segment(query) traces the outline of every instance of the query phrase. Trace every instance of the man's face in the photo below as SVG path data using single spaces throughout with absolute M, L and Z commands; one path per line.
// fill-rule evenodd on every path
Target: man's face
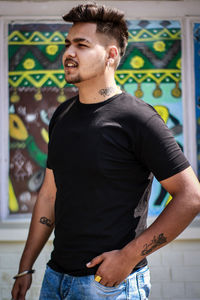
M 63 56 L 63 62 L 65 73 L 65 78 L 68 83 L 77 84 L 77 87 L 82 82 L 100 78 L 104 73 L 106 65 L 106 55 L 105 39 L 103 35 L 96 32 L 96 24 L 92 23 L 75 23 L 71 28 L 66 39 L 66 48 L 65 52 Z

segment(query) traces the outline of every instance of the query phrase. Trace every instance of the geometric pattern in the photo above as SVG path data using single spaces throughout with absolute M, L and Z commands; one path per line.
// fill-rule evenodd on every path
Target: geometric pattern
M 181 77 L 180 62 L 180 38 L 181 40 L 180 28 L 170 28 L 170 22 L 164 23 L 165 27 L 161 26 L 160 22 L 154 23 L 156 28 L 152 28 L 152 24 L 148 21 L 141 21 L 136 23 L 135 29 L 129 31 L 129 42 L 126 54 L 122 59 L 119 69 L 116 72 L 115 79 L 119 85 L 135 82 L 140 83 L 153 81 L 159 84 L 162 82 L 180 82 Z M 10 60 L 9 83 L 11 87 L 25 86 L 23 87 L 33 86 L 38 88 L 46 86 L 55 86 L 61 88 L 67 85 L 64 79 L 64 72 L 60 63 L 64 48 L 64 44 L 67 33 L 58 31 L 51 32 L 27 31 L 14 30 L 10 32 L 8 40 L 11 57 Z M 131 61 L 127 60 L 129 53 L 133 53 L 133 49 L 136 54 L 135 59 Z M 21 61 L 20 67 L 17 63 Z M 16 49 L 13 54 L 12 49 Z
M 173 21 L 152 21 L 145 20 L 141 21 L 129 21 L 129 41 L 126 53 L 122 59 L 119 68 L 116 73 L 115 78 L 118 83 L 122 86 L 125 84 L 138 83 L 138 89 L 135 93 L 135 96 L 142 97 L 141 84 L 144 83 L 155 83 L 155 91 L 154 96 L 159 98 L 161 94 L 160 85 L 162 83 L 174 83 L 175 85 L 171 92 L 174 97 L 180 97 L 181 93 L 180 87 L 181 81 L 181 31 L 179 22 Z

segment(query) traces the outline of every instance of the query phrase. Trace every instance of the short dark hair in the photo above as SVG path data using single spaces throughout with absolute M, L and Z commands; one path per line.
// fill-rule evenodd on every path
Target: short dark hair
M 110 8 L 103 5 L 98 5 L 95 3 L 90 3 L 86 4 L 81 4 L 73 8 L 66 15 L 62 16 L 65 21 L 74 23 L 81 22 L 97 23 L 97 32 L 102 33 L 110 37 L 114 38 L 117 42 L 120 49 L 120 56 L 124 55 L 127 44 L 128 38 L 128 30 L 124 16 L 124 13 L 115 8 Z

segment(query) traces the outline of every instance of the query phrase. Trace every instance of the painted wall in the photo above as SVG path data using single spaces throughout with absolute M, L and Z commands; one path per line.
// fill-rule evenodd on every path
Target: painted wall
M 48 137 L 48 126 L 50 118 L 58 105 L 76 94 L 78 90 L 73 86 L 65 83 L 64 72 L 61 61 L 64 50 L 64 42 L 70 25 L 62 24 L 23 23 L 23 24 L 10 22 L 8 26 L 9 68 L 9 131 L 10 135 L 9 194 L 9 204 L 10 214 L 31 213 L 39 190 L 43 181 L 46 164 Z M 128 20 L 129 40 L 126 53 L 122 59 L 115 76 L 116 81 L 120 88 L 152 105 L 158 112 L 170 128 L 181 148 L 183 149 L 183 134 L 181 78 L 181 30 L 179 21 L 169 20 L 161 20 L 157 21 L 143 20 L 138 21 Z M 171 198 L 155 179 L 153 186 L 149 209 L 149 216 L 155 216 L 159 214 Z
M 14 24 L 8 24 L 9 64 L 9 130 L 10 136 L 9 193 L 9 206 L 10 214 L 24 214 L 31 213 L 39 190 L 43 182 L 47 156 L 47 145 L 49 140 L 48 133 L 48 125 L 53 113 L 58 105 L 76 94 L 78 89 L 67 84 L 64 77 L 64 71 L 62 65 L 62 57 L 64 50 L 64 45 L 65 39 L 70 25 L 62 24 L 40 24 L 36 23 Z

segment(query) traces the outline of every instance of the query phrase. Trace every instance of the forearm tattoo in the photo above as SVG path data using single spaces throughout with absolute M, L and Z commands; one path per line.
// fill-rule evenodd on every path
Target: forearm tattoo
M 45 217 L 41 217 L 39 222 L 49 227 L 51 227 L 53 224 L 50 219 L 49 219 Z
M 149 254 L 156 248 L 162 244 L 166 243 L 167 242 L 167 238 L 165 237 L 163 233 L 160 233 L 158 237 L 154 236 L 153 240 L 148 244 L 146 244 L 144 245 L 144 249 L 141 253 L 142 256 L 145 256 Z
M 115 88 L 113 87 L 109 87 L 104 89 L 99 90 L 99 94 L 105 97 L 108 96 L 109 96 L 113 93 L 115 92 Z

